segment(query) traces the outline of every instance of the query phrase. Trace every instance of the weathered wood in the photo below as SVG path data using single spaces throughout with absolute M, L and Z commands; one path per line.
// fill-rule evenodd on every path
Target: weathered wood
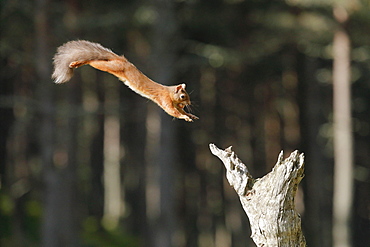
M 257 246 L 266 246 L 270 247 L 279 246 L 297 246 L 301 247 L 306 246 L 305 239 L 301 229 L 301 219 L 299 214 L 295 211 L 294 200 L 298 185 L 304 175 L 304 155 L 295 150 L 287 159 L 283 160 L 283 152 L 280 153 L 276 164 L 272 171 L 260 179 L 254 179 L 250 174 L 247 167 L 237 156 L 230 147 L 224 150 L 217 148 L 214 144 L 210 144 L 210 149 L 213 154 L 222 160 L 226 169 L 226 176 L 230 184 L 237 192 L 244 210 L 249 218 L 252 233 L 251 237 Z

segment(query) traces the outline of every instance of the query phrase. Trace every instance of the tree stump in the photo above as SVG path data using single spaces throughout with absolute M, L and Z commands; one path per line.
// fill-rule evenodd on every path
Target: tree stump
M 226 169 L 226 176 L 229 183 L 235 190 L 239 196 L 243 208 L 249 219 L 252 233 L 251 237 L 258 247 L 263 246 L 267 247 L 283 246 L 290 247 L 297 246 L 301 247 L 306 246 L 305 239 L 301 229 L 301 219 L 299 214 L 295 211 L 294 200 L 298 185 L 304 175 L 304 155 L 295 150 L 287 159 L 283 160 L 283 152 L 280 153 L 276 164 L 272 171 L 263 177 L 258 179 L 254 179 L 249 172 L 247 167 L 237 156 L 230 147 L 224 150 L 217 148 L 214 144 L 210 144 L 210 151 L 223 162 Z

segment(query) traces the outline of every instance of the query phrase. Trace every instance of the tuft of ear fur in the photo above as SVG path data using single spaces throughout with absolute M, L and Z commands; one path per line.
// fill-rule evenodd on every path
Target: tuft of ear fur
M 186 85 L 184 82 L 183 84 L 181 84 L 177 86 L 176 87 L 176 93 L 177 93 L 182 89 L 186 90 L 185 89 Z

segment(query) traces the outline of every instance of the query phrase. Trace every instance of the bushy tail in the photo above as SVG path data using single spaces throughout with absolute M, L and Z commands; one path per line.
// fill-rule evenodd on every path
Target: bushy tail
M 74 69 L 69 66 L 72 62 L 87 62 L 93 60 L 105 60 L 114 59 L 120 57 L 109 49 L 108 49 L 99 44 L 83 40 L 77 40 L 68 42 L 58 48 L 56 53 L 53 59 L 54 61 L 54 71 L 52 77 L 55 81 L 55 83 L 62 83 L 66 82 L 72 78 Z

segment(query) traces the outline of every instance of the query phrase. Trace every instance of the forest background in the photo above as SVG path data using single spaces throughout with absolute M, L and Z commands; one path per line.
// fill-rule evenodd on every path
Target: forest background
M 254 246 L 250 239 L 249 223 L 236 194 L 225 179 L 223 164 L 209 152 L 208 144 L 212 142 L 223 148 L 231 145 L 256 178 L 262 176 L 271 170 L 281 150 L 287 154 L 297 149 L 306 154 L 306 175 L 297 194 L 296 207 L 302 217 L 302 224 L 308 246 L 333 246 L 333 233 L 333 87 L 332 83 L 333 51 L 333 36 L 339 25 L 333 15 L 333 9 L 337 3 L 344 4 L 349 16 L 344 27 L 351 42 L 351 70 L 353 141 L 353 179 L 351 225 L 352 246 L 369 246 L 370 240 L 370 31 L 370 4 L 368 0 L 346 1 L 287 0 L 283 1 L 251 0 L 156 0 L 152 1 L 42 0 L 31 1 L 1 0 L 0 151 L 0 246 L 7 246 L 230 246 Z M 76 38 L 97 42 L 119 54 L 123 54 L 149 77 L 163 84 L 173 85 L 185 82 L 193 102 L 193 113 L 201 118 L 193 123 L 173 119 L 164 113 L 159 107 L 134 93 L 113 76 L 86 66 L 77 70 L 71 82 L 56 86 L 51 79 L 53 55 L 59 45 Z

